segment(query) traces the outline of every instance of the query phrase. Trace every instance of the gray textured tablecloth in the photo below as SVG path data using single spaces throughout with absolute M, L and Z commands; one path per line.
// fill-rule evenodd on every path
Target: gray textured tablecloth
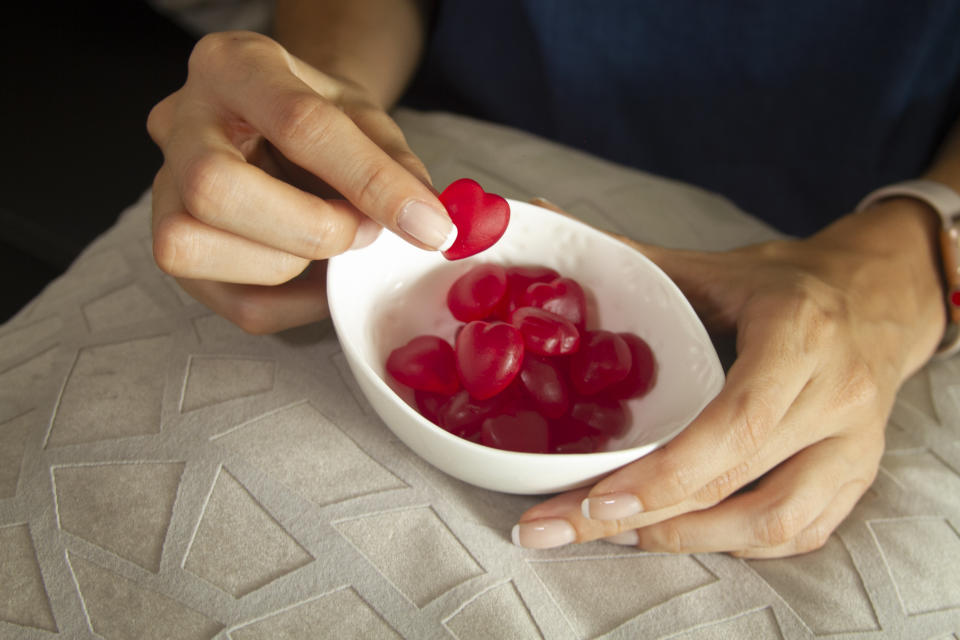
M 249 337 L 186 296 L 152 264 L 148 197 L 142 198 L 60 278 L 0 331 L 0 638 L 289 638 L 745 638 L 959 638 L 960 616 L 960 360 L 932 364 L 909 381 L 900 395 L 887 430 L 887 448 L 876 483 L 823 549 L 800 558 L 747 562 L 720 554 L 676 555 L 650 554 L 600 542 L 548 551 L 522 550 L 509 542 L 509 528 L 535 498 L 495 494 L 463 484 L 433 469 L 399 443 L 372 412 L 353 382 L 329 322 L 266 337 Z M 465 175 L 510 198 L 546 196 L 589 222 L 645 241 L 692 248 L 727 248 L 771 237 L 774 233 L 713 194 L 616 166 L 518 132 L 447 115 L 401 112 L 398 120 L 440 186 Z

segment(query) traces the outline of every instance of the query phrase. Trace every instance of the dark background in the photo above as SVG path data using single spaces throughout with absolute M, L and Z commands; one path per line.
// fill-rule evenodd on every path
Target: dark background
M 82 249 L 113 224 L 120 212 L 135 201 L 150 184 L 163 158 L 146 133 L 145 121 L 151 106 L 183 84 L 194 37 L 138 0 L 91 0 L 70 3 L 22 2 L 0 21 L 0 46 L 3 76 L 0 104 L 0 121 L 3 131 L 0 172 L 0 265 L 5 275 L 0 301 L 0 322 L 5 321 L 40 292 L 45 284 L 63 272 Z

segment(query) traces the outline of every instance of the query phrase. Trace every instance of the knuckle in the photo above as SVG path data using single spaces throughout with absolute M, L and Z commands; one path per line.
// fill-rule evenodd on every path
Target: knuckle
M 147 132 L 153 142 L 160 147 L 168 135 L 170 126 L 169 119 L 169 112 L 171 108 L 170 99 L 172 98 L 168 97 L 153 106 L 148 114 L 146 122 Z
M 671 553 L 682 553 L 686 550 L 686 546 L 681 528 L 677 526 L 669 521 L 665 521 L 657 525 L 655 533 L 655 544 L 656 550 Z
M 210 204 L 222 201 L 227 189 L 226 170 L 226 164 L 220 154 L 213 152 L 203 152 L 190 159 L 185 165 L 181 175 L 180 193 L 183 202 L 190 213 L 209 222 L 213 222 L 210 218 L 215 215 L 216 206 L 211 208 Z
M 705 508 L 717 504 L 748 483 L 751 479 L 751 471 L 752 467 L 749 462 L 741 462 L 734 467 L 721 474 L 698 490 L 693 496 L 694 500 Z
M 361 209 L 368 210 L 376 210 L 390 189 L 392 183 L 391 172 L 385 163 L 375 163 L 364 168 L 363 173 L 357 182 L 360 186 L 357 192 L 358 203 Z
M 316 94 L 305 92 L 301 92 L 286 97 L 278 102 L 272 115 L 273 134 L 279 140 L 289 141 L 301 145 L 315 147 L 323 146 L 332 136 L 339 118 L 342 114 L 335 106 Z
M 744 394 L 740 399 L 734 413 L 730 434 L 735 448 L 741 457 L 749 457 L 754 455 L 760 450 L 774 426 L 776 421 L 775 412 L 766 399 L 763 391 L 754 391 Z
M 832 533 L 830 528 L 821 524 L 815 523 L 797 535 L 796 546 L 796 550 L 800 553 L 804 553 L 814 551 L 820 549 L 826 545 Z
M 188 72 L 192 74 L 201 73 L 211 67 L 215 69 L 221 67 L 229 57 L 228 49 L 232 41 L 226 33 L 218 32 L 205 35 L 197 41 L 188 59 Z
M 261 301 L 259 297 L 251 295 L 240 295 L 234 299 L 229 307 L 224 313 L 225 317 L 246 333 L 253 335 L 264 335 L 275 332 L 277 328 L 275 324 L 275 315 L 270 308 Z
M 302 242 L 305 244 L 304 257 L 313 260 L 322 260 L 345 251 L 349 247 L 350 241 L 349 234 L 342 224 L 328 216 L 317 216 L 313 223 L 313 227 L 308 233 L 304 233 Z
M 196 252 L 196 238 L 195 233 L 189 226 L 184 224 L 176 217 L 171 216 L 160 220 L 155 225 L 153 236 L 153 253 L 155 262 L 162 271 L 172 276 L 189 276 L 190 265 L 194 263 Z
M 844 299 L 814 276 L 805 274 L 797 280 L 793 293 L 793 316 L 799 331 L 801 353 L 805 355 L 821 350 L 836 339 L 846 312 L 846 303 Z
M 806 523 L 803 512 L 789 504 L 778 505 L 764 513 L 756 522 L 754 534 L 756 539 L 762 546 L 775 547 L 789 542 L 799 535 Z
M 657 465 L 657 481 L 655 491 L 645 490 L 645 487 L 638 488 L 639 497 L 645 509 L 649 510 L 661 508 L 679 503 L 699 489 L 693 478 L 694 469 L 689 463 L 677 460 L 675 456 L 667 455 L 661 459 Z M 667 447 L 662 451 L 668 451 Z
M 836 402 L 843 409 L 859 409 L 878 405 L 881 394 L 881 389 L 874 371 L 867 363 L 860 359 L 854 359 L 843 367 L 836 393 L 837 397 Z
M 227 31 L 208 34 L 199 39 L 195 45 L 188 59 L 188 72 L 192 75 L 210 73 L 217 74 L 230 67 L 236 65 L 238 59 L 253 48 L 263 47 L 273 41 L 263 35 L 248 31 Z

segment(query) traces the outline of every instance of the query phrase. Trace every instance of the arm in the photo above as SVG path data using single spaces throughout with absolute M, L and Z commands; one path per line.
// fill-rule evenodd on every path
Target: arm
M 379 104 L 388 109 L 396 102 L 412 76 L 421 55 L 425 38 L 427 5 L 416 0 L 358 0 L 342 2 L 312 2 L 308 0 L 277 0 L 274 30 L 275 37 L 291 53 L 331 76 L 347 80 L 362 87 Z

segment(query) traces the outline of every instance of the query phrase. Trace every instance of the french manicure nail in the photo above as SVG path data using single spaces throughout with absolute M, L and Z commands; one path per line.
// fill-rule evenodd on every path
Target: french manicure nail
M 604 538 L 603 540 L 610 543 L 626 546 L 637 546 L 639 542 L 639 536 L 636 530 L 628 530 L 618 534 Z
M 605 520 L 612 520 L 624 518 L 634 515 L 642 511 L 642 506 L 638 498 L 632 494 L 624 493 L 613 493 L 609 494 L 589 497 L 583 500 L 581 505 L 583 516 L 590 519 Z
M 442 251 L 448 249 L 456 239 L 457 229 L 446 213 L 440 211 L 424 202 L 412 200 L 405 205 L 398 216 L 397 223 L 400 229 L 429 247 Z
M 540 549 L 556 547 L 572 543 L 576 538 L 576 533 L 572 525 L 564 519 L 554 518 L 556 519 L 542 519 L 518 524 L 513 527 L 511 534 L 512 540 L 515 545 L 526 548 Z

